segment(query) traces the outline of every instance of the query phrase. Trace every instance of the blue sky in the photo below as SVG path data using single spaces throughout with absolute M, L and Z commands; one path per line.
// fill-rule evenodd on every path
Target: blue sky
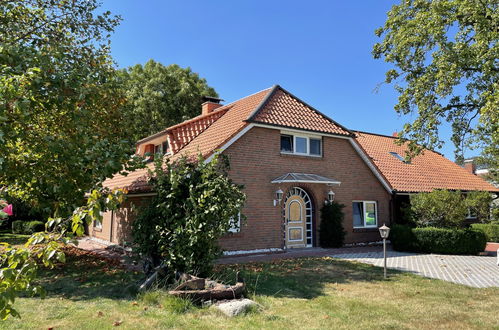
M 174 63 L 184 67 L 188 66 L 207 80 L 223 99 L 230 102 L 276 84 L 280 85 L 319 110 L 348 128 L 390 135 L 401 128 L 407 117 L 400 118 L 393 109 L 398 97 L 391 85 L 380 85 L 389 66 L 382 61 L 373 59 L 371 53 L 373 44 L 377 41 L 373 31 L 384 23 L 387 12 L 396 1 L 380 0 L 348 1 L 271 1 L 249 0 L 227 1 L 215 0 L 211 1 L 103 0 L 103 8 L 123 17 L 123 21 L 112 37 L 112 53 L 120 68 L 154 59 L 166 65 Z M 441 150 L 448 158 L 454 159 L 452 143 L 448 142 Z M 445 127 L 442 136 L 449 142 L 449 129 Z

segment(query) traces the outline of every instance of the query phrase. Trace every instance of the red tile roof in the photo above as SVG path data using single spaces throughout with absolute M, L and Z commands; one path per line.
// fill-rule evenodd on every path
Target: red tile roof
M 339 135 L 351 135 L 350 131 L 332 120 L 283 89 L 277 86 L 273 93 L 264 106 L 249 119 L 252 122 L 292 128 L 307 130 Z
M 192 139 L 188 143 L 184 143 L 181 149 L 169 157 L 174 160 L 183 155 L 188 155 L 195 156 L 200 153 L 205 157 L 209 156 L 222 146 L 246 126 L 250 124 L 245 121 L 261 104 L 263 100 L 274 90 L 269 88 L 219 108 L 215 112 L 223 114 L 209 125 L 206 125 L 203 130 L 198 130 L 197 135 L 191 134 Z M 147 183 L 147 178 L 148 170 L 153 167 L 153 163 L 149 163 L 147 168 L 135 171 L 126 176 L 118 174 L 104 182 L 104 186 L 111 189 L 120 188 L 126 188 L 131 192 L 141 192 L 149 190 Z M 196 126 L 200 127 L 198 121 L 203 120 L 207 116 L 200 116 L 171 127 L 163 131 L 173 134 L 183 134 L 182 132 L 194 131 Z M 178 141 L 184 141 L 182 136 L 173 137 Z M 183 130 L 177 130 L 180 126 Z M 147 138 L 140 141 L 147 141 Z
M 405 158 L 406 144 L 401 146 L 395 144 L 396 138 L 368 133 L 362 132 L 356 132 L 356 140 L 394 190 L 401 192 L 427 192 L 437 189 L 461 190 L 465 191 L 474 190 L 499 191 L 499 190 L 481 178 L 473 174 L 436 152 L 428 150 L 411 160 L 410 164 L 404 163 L 389 152 L 394 152 Z

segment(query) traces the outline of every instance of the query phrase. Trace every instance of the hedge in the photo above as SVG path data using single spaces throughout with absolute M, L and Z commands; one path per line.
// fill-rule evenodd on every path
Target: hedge
M 17 220 L 12 222 L 12 233 L 17 234 L 31 234 L 45 230 L 45 225 L 43 222 L 35 220 L 33 221 L 19 220 Z
M 485 234 L 481 231 L 473 229 L 448 229 L 431 227 L 417 228 L 411 228 L 407 226 L 399 225 L 394 225 L 391 230 L 390 237 L 393 249 L 399 251 L 449 254 L 477 254 L 485 249 L 487 239 Z
M 490 223 L 486 224 L 473 224 L 471 225 L 473 229 L 481 231 L 485 234 L 486 237 L 488 242 L 494 242 L 499 243 L 499 224 L 493 223 Z

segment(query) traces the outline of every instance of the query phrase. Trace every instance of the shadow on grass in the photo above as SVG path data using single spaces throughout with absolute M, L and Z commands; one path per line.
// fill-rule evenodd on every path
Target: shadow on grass
M 311 299 L 325 294 L 325 287 L 329 284 L 359 282 L 370 282 L 383 281 L 383 269 L 374 266 L 334 259 L 329 257 L 322 258 L 309 258 L 282 260 L 269 263 L 257 263 L 237 265 L 221 265 L 217 266 L 214 277 L 218 278 L 227 282 L 233 282 L 237 271 L 240 271 L 247 285 L 247 293 L 276 297 Z
M 7 230 L 1 230 L 0 233 L 0 242 L 5 242 L 11 245 L 21 245 L 25 243 L 27 243 L 26 242 L 30 236 L 31 235 L 12 234 L 10 230 L 6 229 Z
M 235 265 L 217 265 L 211 278 L 227 284 L 234 284 L 237 271 L 243 276 L 247 285 L 247 293 L 265 296 L 310 299 L 325 295 L 327 286 L 334 289 L 334 284 L 358 282 L 371 282 L 384 281 L 382 268 L 325 257 L 323 258 L 307 258 L 282 260 L 266 263 L 255 263 Z M 51 270 L 43 269 L 40 274 L 41 283 L 47 291 L 47 297 L 62 297 L 72 300 L 86 300 L 98 298 L 121 299 L 136 299 L 138 280 L 142 279 L 142 274 L 123 269 L 118 261 L 110 260 L 72 247 L 67 254 L 67 262 Z
M 123 269 L 118 261 L 107 259 L 91 253 L 74 248 L 66 249 L 66 263 L 57 265 L 54 269 L 43 269 L 39 272 L 40 284 L 47 290 L 47 297 L 62 297 L 72 300 L 85 300 L 97 298 L 122 299 L 135 299 L 137 291 L 137 281 L 141 278 L 141 274 Z

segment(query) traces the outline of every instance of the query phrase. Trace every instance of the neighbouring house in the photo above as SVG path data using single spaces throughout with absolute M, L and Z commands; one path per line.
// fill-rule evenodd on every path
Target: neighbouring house
M 162 153 L 173 160 L 182 155 L 196 155 L 200 152 L 207 161 L 218 151 L 230 157 L 231 166 L 230 175 L 235 182 L 244 185 L 247 198 L 246 205 L 241 211 L 247 218 L 246 222 L 220 240 L 222 248 L 233 253 L 263 251 L 275 251 L 289 248 L 318 246 L 320 211 L 326 200 L 333 199 L 345 205 L 346 244 L 379 241 L 378 227 L 384 223 L 391 224 L 400 216 L 400 206 L 410 194 L 434 189 L 479 190 L 498 192 L 498 189 L 437 153 L 428 150 L 408 163 L 404 161 L 405 147 L 394 144 L 395 138 L 371 133 L 352 131 L 334 121 L 279 86 L 275 86 L 226 105 L 221 105 L 219 99 L 209 98 L 202 106 L 201 115 L 164 130 L 137 142 L 137 153 L 144 156 Z M 89 233 L 93 237 L 120 244 L 130 241 L 131 224 L 139 206 L 149 200 L 154 193 L 148 183 L 148 169 L 154 164 L 149 162 L 148 167 L 131 173 L 127 176 L 117 175 L 103 184 L 110 188 L 127 188 L 129 200 L 120 210 L 106 213 L 102 224 L 90 226 Z

